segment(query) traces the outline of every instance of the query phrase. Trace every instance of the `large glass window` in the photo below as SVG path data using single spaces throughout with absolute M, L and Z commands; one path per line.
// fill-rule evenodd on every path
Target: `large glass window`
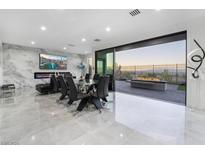
M 106 72 L 104 73 L 109 74 L 113 74 L 113 68 L 114 70 L 113 65 L 113 52 L 111 53 L 107 53 L 106 56 Z
M 181 41 L 176 41 L 143 47 L 126 50 L 116 52 L 115 55 L 116 62 L 115 75 L 116 83 L 115 81 L 116 91 L 127 93 L 140 96 L 163 100 L 180 104 L 185 105 L 186 87 L 186 40 L 179 40 Z
M 114 64 L 113 66 L 114 60 L 113 62 L 114 50 L 112 49 L 108 50 L 101 51 L 96 53 L 96 73 L 97 73 L 101 75 L 113 75 L 114 67 L 113 69 Z
M 163 80 L 168 82 L 171 83 L 180 83 L 185 82 L 186 78 L 185 77 L 186 70 L 185 72 L 186 54 L 186 41 L 184 40 L 180 40 L 182 41 L 178 41 L 167 43 L 151 46 L 144 47 L 116 52 L 116 63 L 117 67 L 116 70 L 118 74 L 116 74 L 116 78 L 119 79 L 134 79 L 141 78 L 152 77 L 159 80 Z
M 103 60 L 98 59 L 97 62 L 97 73 L 101 75 L 103 74 Z

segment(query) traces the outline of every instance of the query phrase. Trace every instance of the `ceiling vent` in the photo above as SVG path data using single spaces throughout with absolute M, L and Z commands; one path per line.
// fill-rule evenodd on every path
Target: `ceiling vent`
M 102 40 L 98 39 L 94 39 L 95 42 L 100 42 Z
M 141 13 L 138 9 L 134 9 L 136 10 L 131 10 L 133 11 L 129 12 L 130 15 L 134 17 L 135 16 Z

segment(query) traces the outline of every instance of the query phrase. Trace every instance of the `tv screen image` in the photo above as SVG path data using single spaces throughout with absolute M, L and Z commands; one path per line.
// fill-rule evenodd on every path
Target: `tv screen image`
M 40 57 L 39 63 L 40 61 L 40 69 L 55 70 L 66 70 L 67 68 L 67 57 L 65 56 L 52 55 L 48 54 L 40 54 L 39 58 Z

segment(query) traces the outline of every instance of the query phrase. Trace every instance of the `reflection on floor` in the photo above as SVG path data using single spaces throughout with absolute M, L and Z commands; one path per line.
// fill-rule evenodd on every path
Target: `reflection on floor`
M 0 98 L 0 144 L 205 144 L 205 113 L 197 111 L 193 111 L 182 106 L 150 99 L 116 92 L 117 93 L 110 93 L 109 102 L 101 114 L 94 109 L 92 105 L 83 112 L 76 114 L 75 110 L 78 103 L 76 103 L 68 108 L 63 105 L 67 100 L 63 101 L 59 105 L 56 101 L 60 94 L 44 95 L 39 95 L 34 91 L 30 89 L 23 90 L 17 90 L 16 96 L 12 98 Z

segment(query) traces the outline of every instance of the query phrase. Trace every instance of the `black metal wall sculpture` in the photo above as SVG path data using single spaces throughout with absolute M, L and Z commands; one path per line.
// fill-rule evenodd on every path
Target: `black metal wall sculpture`
M 193 70 L 192 75 L 194 78 L 199 78 L 199 74 L 198 71 L 202 64 L 205 57 L 205 51 L 204 50 L 196 40 L 194 38 L 194 41 L 198 47 L 199 47 L 203 54 L 202 56 L 198 54 L 196 54 L 192 56 L 191 55 L 191 60 L 196 63 L 199 63 L 197 67 L 196 68 L 192 67 L 188 67 L 190 66 L 186 67 L 189 68 Z

